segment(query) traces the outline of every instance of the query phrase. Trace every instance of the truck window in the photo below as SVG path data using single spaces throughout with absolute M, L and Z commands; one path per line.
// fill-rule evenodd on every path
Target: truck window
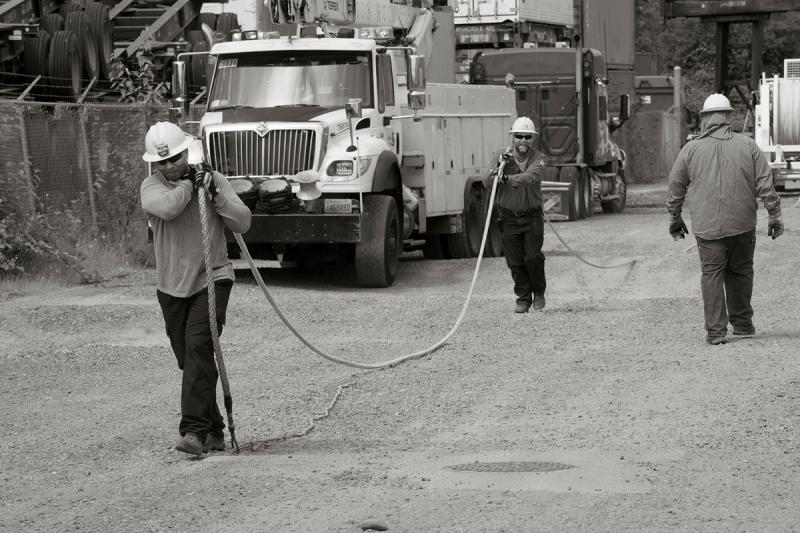
M 377 55 L 378 79 L 378 111 L 383 113 L 386 106 L 395 106 L 394 96 L 393 75 L 392 71 L 391 58 L 386 55 Z
M 604 95 L 599 97 L 599 120 L 604 121 L 608 120 L 607 109 L 607 96 Z
M 350 98 L 361 98 L 363 107 L 374 107 L 374 100 L 372 94 L 371 63 L 370 54 L 361 52 L 319 51 L 299 51 L 291 53 L 282 52 L 259 52 L 236 55 L 227 55 L 219 58 L 213 86 L 209 98 L 209 111 L 234 107 L 248 107 L 263 108 L 285 106 L 303 106 L 342 107 Z

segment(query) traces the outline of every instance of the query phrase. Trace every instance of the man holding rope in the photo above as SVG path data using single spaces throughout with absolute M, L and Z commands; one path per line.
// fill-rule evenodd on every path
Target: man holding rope
M 168 337 L 182 373 L 180 436 L 175 449 L 195 456 L 211 450 L 224 450 L 224 422 L 217 404 L 216 387 L 218 377 L 209 319 L 208 288 L 206 279 L 200 213 L 197 194 L 205 194 L 214 208 L 207 209 L 210 247 L 215 292 L 217 328 L 220 333 L 224 324 L 227 305 L 234 278 L 232 263 L 227 256 L 226 228 L 233 232 L 244 233 L 249 229 L 252 214 L 235 193 L 224 176 L 207 168 L 196 169 L 188 164 L 188 149 L 194 139 L 172 123 L 158 122 L 147 131 L 143 159 L 154 165 L 154 172 L 144 180 L 141 186 L 141 203 L 152 227 L 157 271 L 157 297 L 162 310 Z
M 705 100 L 701 115 L 701 134 L 682 148 L 669 174 L 667 205 L 670 216 L 669 234 L 676 240 L 684 238 L 688 231 L 681 214 L 684 198 L 688 197 L 693 232 L 697 242 L 701 265 L 701 284 L 707 344 L 717 345 L 726 343 L 729 321 L 735 337 L 752 337 L 755 333 L 751 302 L 754 274 L 753 262 L 756 238 L 757 198 L 761 196 L 769 217 L 767 234 L 774 240 L 783 233 L 780 199 L 773 186 L 772 174 L 766 158 L 752 139 L 731 131 L 731 114 L 734 110 L 723 94 L 712 94 Z
M 511 127 L 512 144 L 501 153 L 498 163 L 499 168 L 492 173 L 500 172 L 500 180 L 497 186 L 497 201 L 502 231 L 502 248 L 514 282 L 514 291 L 517 297 L 515 313 L 527 313 L 532 306 L 536 310 L 542 310 L 545 305 L 545 257 L 542 251 L 544 232 L 543 207 L 541 184 L 543 174 L 547 165 L 544 154 L 537 149 L 539 138 L 533 122 L 529 117 L 519 117 Z

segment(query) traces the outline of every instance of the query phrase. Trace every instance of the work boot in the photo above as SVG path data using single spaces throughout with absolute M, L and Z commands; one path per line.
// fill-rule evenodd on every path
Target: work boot
M 176 444 L 175 449 L 182 452 L 198 456 L 204 453 L 204 444 L 196 433 L 187 433 L 179 438 Z
M 206 437 L 204 444 L 204 451 L 224 451 L 225 447 L 225 440 L 223 434 L 216 435 L 209 433 Z
M 755 336 L 756 332 L 754 327 L 749 329 L 738 329 L 734 327 L 733 330 L 733 336 L 740 338 L 751 338 Z
M 724 335 L 713 335 L 707 334 L 705 339 L 708 344 L 713 345 L 719 345 L 727 343 L 727 337 Z
M 515 313 L 527 313 L 531 305 L 531 303 L 526 301 L 518 301 L 516 304 Z
M 545 302 L 545 297 L 543 293 L 539 294 L 535 294 L 533 299 L 532 306 L 534 310 L 542 310 L 545 306 L 546 300 Z

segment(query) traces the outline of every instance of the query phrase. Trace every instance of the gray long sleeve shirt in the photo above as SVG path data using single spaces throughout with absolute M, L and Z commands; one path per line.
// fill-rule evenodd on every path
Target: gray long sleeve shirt
M 761 197 L 771 217 L 781 216 L 780 199 L 774 188 L 771 170 L 765 157 L 752 139 L 732 132 L 729 124 L 709 124 L 709 129 L 699 138 L 688 143 L 681 150 L 671 170 L 668 181 L 667 208 L 672 215 L 681 214 L 684 199 L 688 197 L 688 206 L 691 219 L 692 232 L 701 239 L 718 239 L 753 231 L 756 227 L 757 198 Z
M 200 216 L 197 194 L 191 181 L 186 179 L 170 181 L 157 171 L 145 179 L 141 186 L 141 202 L 153 230 L 157 275 L 157 289 L 165 293 L 177 297 L 191 296 L 206 287 L 205 267 Z M 251 212 L 234 191 L 224 176 L 214 171 L 213 178 L 219 193 L 207 210 L 214 280 L 235 278 L 231 261 L 227 258 L 227 244 L 224 232 L 226 227 L 234 232 L 244 233 L 250 228 Z

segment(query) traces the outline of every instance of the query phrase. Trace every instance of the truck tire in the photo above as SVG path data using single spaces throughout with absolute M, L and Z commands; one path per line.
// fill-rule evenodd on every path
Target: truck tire
M 24 73 L 31 76 L 36 76 L 40 75 L 44 76 L 48 76 L 48 59 L 51 40 L 50 34 L 45 31 L 39 31 L 34 35 L 24 36 L 24 43 L 23 57 L 24 63 Z
M 400 224 L 396 201 L 391 196 L 383 195 L 370 195 L 364 197 L 364 209 L 362 217 L 361 240 L 355 247 L 355 262 L 356 278 L 360 285 L 374 287 L 385 287 L 392 284 L 397 274 L 400 250 L 402 243 L 400 235 Z
M 92 1 L 86 2 L 85 11 L 93 31 L 98 52 L 98 64 L 100 77 L 107 80 L 110 79 L 114 54 L 113 45 L 112 28 L 108 9 L 105 5 Z
M 218 15 L 216 23 L 216 33 L 222 34 L 223 39 L 226 41 L 231 41 L 231 32 L 235 29 L 239 28 L 238 18 L 236 14 L 228 12 L 230 13 L 222 13 Z
M 500 257 L 503 255 L 502 246 L 502 233 L 498 219 L 498 214 L 495 206 L 490 204 L 490 191 L 486 191 L 483 198 L 483 206 L 484 220 L 489 220 L 489 228 L 486 245 L 484 251 L 484 257 Z
M 79 4 L 73 3 L 65 3 L 60 6 L 59 12 L 63 18 L 64 17 L 65 21 L 69 14 L 76 11 L 82 11 L 83 7 Z
M 66 15 L 65 28 L 68 31 L 72 31 L 76 36 L 80 36 L 81 59 L 85 76 L 88 80 L 99 76 L 99 58 L 97 46 L 93 30 L 85 13 L 79 10 L 74 10 Z
M 568 219 L 572 221 L 578 220 L 584 217 L 585 209 L 581 176 L 578 168 L 573 166 L 568 166 L 561 169 L 559 181 L 569 183 Z
M 626 205 L 627 187 L 624 175 L 620 169 L 615 177 L 615 185 L 616 193 L 619 197 L 613 200 L 601 202 L 601 206 L 604 213 L 622 213 Z
M 584 193 L 583 195 L 584 203 L 584 217 L 587 218 L 592 217 L 594 212 L 594 195 L 591 181 L 591 177 L 587 169 L 581 169 L 580 172 L 581 180 Z
M 446 247 L 450 253 L 450 257 L 454 259 L 460 259 L 472 257 L 476 257 L 480 247 L 483 225 L 482 205 L 479 191 L 473 187 L 471 187 L 466 199 L 466 203 L 462 215 L 462 224 L 460 233 L 446 235 Z
M 63 15 L 56 13 L 50 13 L 42 16 L 40 24 L 40 29 L 48 33 L 52 36 L 55 32 L 64 30 L 65 21 Z
M 73 32 L 61 30 L 57 32 L 52 36 L 48 61 L 48 69 L 51 79 L 51 85 L 55 96 L 66 96 L 72 98 L 78 98 L 81 94 L 81 76 L 82 70 L 79 38 Z

